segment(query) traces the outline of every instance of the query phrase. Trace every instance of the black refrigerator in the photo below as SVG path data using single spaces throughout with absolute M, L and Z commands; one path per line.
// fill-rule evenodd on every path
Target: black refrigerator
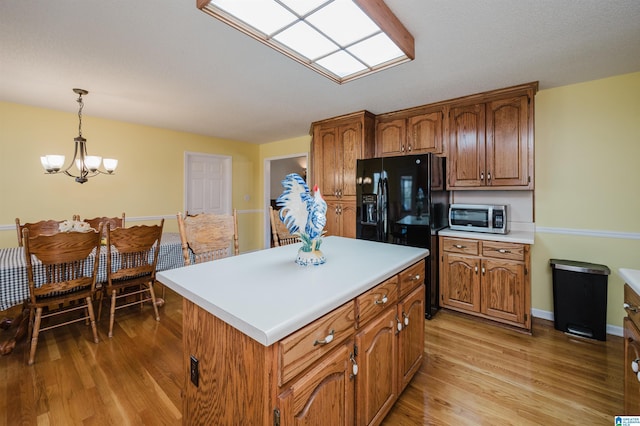
M 431 154 L 422 154 L 357 160 L 357 187 L 356 238 L 426 248 L 430 250 L 430 255 L 426 259 L 426 290 L 425 317 L 430 319 L 439 308 L 438 239 L 438 231 L 447 226 L 447 218 L 449 203 L 449 195 L 445 185 L 445 159 Z

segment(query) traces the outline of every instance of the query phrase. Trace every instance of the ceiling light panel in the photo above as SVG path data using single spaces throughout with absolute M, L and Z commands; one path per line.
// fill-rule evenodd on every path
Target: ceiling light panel
M 379 0 L 196 0 L 198 8 L 297 61 L 337 82 L 342 83 L 397 64 L 414 59 L 414 39 L 383 2 Z

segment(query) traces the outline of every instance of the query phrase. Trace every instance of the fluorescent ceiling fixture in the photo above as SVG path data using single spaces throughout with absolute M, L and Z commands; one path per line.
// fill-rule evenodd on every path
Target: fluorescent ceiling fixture
M 382 0 L 197 0 L 197 7 L 206 13 L 226 23 L 338 83 L 342 83 L 414 59 L 414 40 L 412 36 Z

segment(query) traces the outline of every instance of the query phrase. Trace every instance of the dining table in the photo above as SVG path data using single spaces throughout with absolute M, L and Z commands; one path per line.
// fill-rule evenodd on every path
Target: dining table
M 23 247 L 0 248 L 0 312 L 21 304 L 29 298 L 29 288 L 27 268 Z M 163 233 L 161 238 L 158 261 L 156 271 L 162 271 L 184 266 L 184 261 L 179 233 Z M 107 247 L 101 246 L 100 253 L 97 283 L 103 283 L 107 282 Z M 34 264 L 34 274 L 43 273 L 43 269 Z

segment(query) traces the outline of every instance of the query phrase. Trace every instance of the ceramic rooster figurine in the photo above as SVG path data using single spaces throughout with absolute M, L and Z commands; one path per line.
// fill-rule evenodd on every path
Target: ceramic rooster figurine
M 287 227 L 290 233 L 299 236 L 303 244 L 301 251 L 308 253 L 315 252 L 319 250 L 326 220 L 327 205 L 322 197 L 319 188 L 315 185 L 313 195 L 311 195 L 308 186 L 298 174 L 293 173 L 286 176 L 282 183 L 284 191 L 276 201 L 276 205 L 280 207 L 279 217 Z M 324 263 L 324 259 L 320 253 L 322 260 L 317 262 L 310 262 L 316 264 Z

